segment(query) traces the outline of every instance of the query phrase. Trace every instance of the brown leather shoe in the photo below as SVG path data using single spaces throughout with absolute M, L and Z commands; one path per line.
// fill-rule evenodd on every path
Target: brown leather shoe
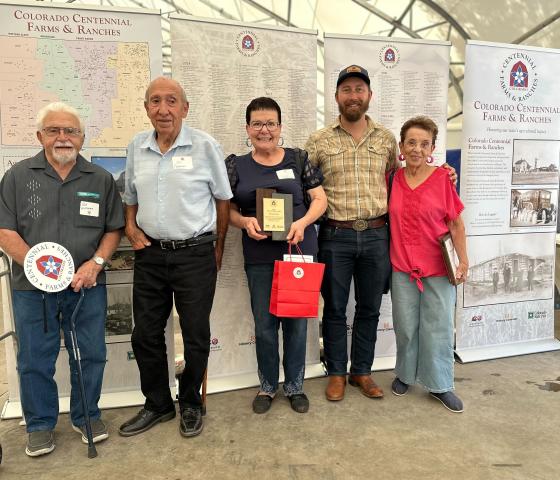
M 327 400 L 332 401 L 339 401 L 344 398 L 344 394 L 346 382 L 346 376 L 340 375 L 330 375 L 327 387 L 325 391 L 326 396 Z
M 359 387 L 362 394 L 370 398 L 382 398 L 384 395 L 383 391 L 374 381 L 371 375 L 351 375 L 349 378 L 349 384 L 353 386 Z

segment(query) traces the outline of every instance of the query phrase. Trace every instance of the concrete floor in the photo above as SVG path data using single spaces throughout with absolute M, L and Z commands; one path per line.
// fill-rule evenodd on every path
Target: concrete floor
M 136 412 L 137 408 L 112 409 L 103 413 L 110 426 L 110 438 L 97 446 L 99 456 L 95 459 L 87 459 L 87 448 L 70 426 L 68 415 L 61 415 L 56 431 L 56 450 L 48 456 L 31 459 L 24 454 L 26 433 L 17 420 L 0 421 L 0 440 L 3 446 L 4 459 L 0 469 L 1 480 L 29 478 L 46 479 L 85 479 L 120 478 L 143 479 L 244 479 L 263 477 L 269 479 L 451 479 L 556 480 L 560 477 L 560 351 L 456 366 L 456 392 L 464 399 L 466 411 L 462 414 L 452 414 L 417 387 L 404 397 L 396 397 L 389 392 L 393 372 L 379 372 L 374 376 L 387 393 L 383 400 L 368 399 L 350 386 L 343 402 L 333 403 L 326 401 L 323 393 L 327 378 L 306 381 L 306 391 L 312 404 L 308 414 L 293 413 L 286 398 L 278 397 L 266 415 L 253 415 L 250 404 L 256 391 L 250 389 L 208 396 L 205 428 L 201 436 L 186 440 L 179 435 L 177 418 L 136 437 L 124 438 L 117 434 L 117 427 Z M 3 343 L 0 348 L 0 406 L 7 399 Z

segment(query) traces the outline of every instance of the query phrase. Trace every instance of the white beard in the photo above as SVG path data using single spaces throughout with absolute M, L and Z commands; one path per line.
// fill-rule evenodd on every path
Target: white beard
M 65 152 L 58 152 L 53 147 L 53 158 L 58 164 L 62 166 L 72 162 L 76 161 L 78 153 L 77 148 L 73 148 L 71 151 Z

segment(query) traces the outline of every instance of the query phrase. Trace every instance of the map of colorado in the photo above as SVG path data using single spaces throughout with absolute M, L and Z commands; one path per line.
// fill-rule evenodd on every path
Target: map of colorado
M 0 104 L 1 144 L 7 146 L 37 146 L 36 136 L 35 115 L 42 106 L 53 101 L 63 101 L 77 108 L 86 124 L 85 147 L 124 148 L 137 132 L 151 128 L 143 107 L 144 91 L 150 80 L 149 47 L 147 43 L 90 41 L 28 38 L 0 36 Z

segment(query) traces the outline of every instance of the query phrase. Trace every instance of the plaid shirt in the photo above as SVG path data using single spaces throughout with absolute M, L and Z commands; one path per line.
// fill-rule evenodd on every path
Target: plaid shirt
M 392 133 L 366 116 L 368 128 L 362 139 L 356 144 L 352 136 L 342 128 L 339 119 L 331 125 L 312 134 L 305 145 L 311 163 L 322 170 L 324 177 L 323 187 L 328 199 L 327 217 L 331 219 L 342 221 L 374 218 L 385 214 L 387 210 L 386 172 L 397 165 L 397 143 Z

